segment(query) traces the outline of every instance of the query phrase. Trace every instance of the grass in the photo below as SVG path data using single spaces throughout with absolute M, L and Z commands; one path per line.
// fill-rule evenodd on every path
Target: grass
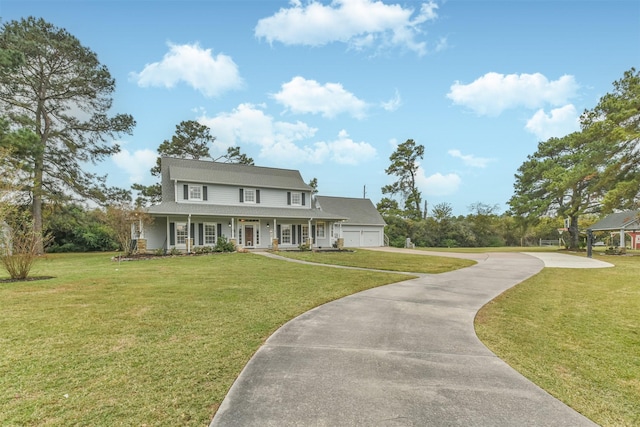
M 317 252 L 307 251 L 299 252 L 293 251 L 289 252 L 285 251 L 278 252 L 278 255 L 298 260 L 319 263 L 361 268 L 372 268 L 390 271 L 434 274 L 446 272 L 466 267 L 476 263 L 471 260 L 439 257 L 435 256 L 404 254 L 359 249 L 351 252 Z
M 581 270 L 550 268 L 506 292 L 483 308 L 476 317 L 476 330 L 479 337 L 493 352 L 535 383 L 600 425 L 607 426 L 640 426 L 640 257 L 597 257 L 615 264 L 614 268 Z
M 121 263 L 111 261 L 109 254 L 48 255 L 36 265 L 32 275 L 50 275 L 53 279 L 28 282 L 0 283 L 0 425 L 107 425 L 200 426 L 208 424 L 227 391 L 245 364 L 265 339 L 283 323 L 320 304 L 366 289 L 407 279 L 406 275 L 337 269 L 282 262 L 251 254 L 226 254 L 198 257 L 180 257 Z

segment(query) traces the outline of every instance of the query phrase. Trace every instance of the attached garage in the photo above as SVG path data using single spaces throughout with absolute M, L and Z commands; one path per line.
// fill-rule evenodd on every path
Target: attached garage
M 344 247 L 350 248 L 365 247 L 379 247 L 384 246 L 384 228 L 386 223 L 373 204 L 369 199 L 346 198 L 322 196 L 316 196 L 316 202 L 319 208 L 326 212 L 348 218 L 337 227 L 338 233 L 344 240 Z

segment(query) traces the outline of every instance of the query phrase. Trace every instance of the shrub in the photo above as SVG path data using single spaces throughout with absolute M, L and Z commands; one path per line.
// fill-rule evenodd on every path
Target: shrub
M 214 250 L 217 252 L 235 252 L 236 250 L 235 245 L 231 242 L 229 242 L 225 236 L 219 236 L 215 245 Z

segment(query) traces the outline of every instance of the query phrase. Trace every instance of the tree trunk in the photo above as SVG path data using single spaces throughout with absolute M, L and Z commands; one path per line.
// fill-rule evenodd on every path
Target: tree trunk
M 569 236 L 570 235 L 569 249 L 574 250 L 579 249 L 579 237 L 578 220 L 578 216 L 571 215 L 570 218 Z
M 36 247 L 37 254 L 44 254 L 43 233 L 42 200 L 43 171 L 44 167 L 42 155 L 37 155 L 35 160 L 34 169 L 34 185 L 32 191 L 33 198 L 32 205 L 32 213 L 35 236 L 38 236 L 38 241 Z

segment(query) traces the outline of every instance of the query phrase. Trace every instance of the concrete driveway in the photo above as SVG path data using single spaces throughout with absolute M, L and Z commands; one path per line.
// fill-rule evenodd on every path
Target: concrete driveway
M 539 272 L 546 263 L 535 254 L 507 253 L 459 254 L 479 262 L 472 267 L 437 275 L 425 275 L 418 278 L 361 292 L 321 306 L 290 321 L 271 336 L 252 358 L 230 390 L 210 426 L 555 426 L 595 426 L 592 422 L 559 401 L 526 379 L 489 351 L 476 337 L 473 324 L 476 313 L 483 305 L 507 289 Z M 414 251 L 428 256 L 433 252 Z M 576 260 L 565 259 L 568 266 Z M 444 257 L 457 255 L 443 252 Z

